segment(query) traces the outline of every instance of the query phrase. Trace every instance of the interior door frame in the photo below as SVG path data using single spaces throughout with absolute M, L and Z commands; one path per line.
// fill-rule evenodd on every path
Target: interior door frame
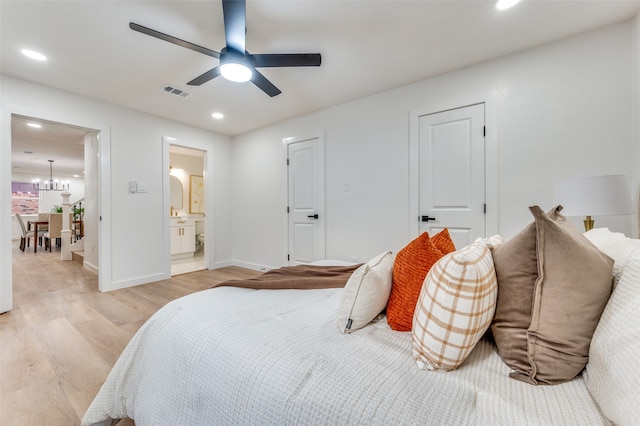
M 212 150 L 197 143 L 168 136 L 162 136 L 162 163 L 163 207 L 165 212 L 169 213 L 171 206 L 169 168 L 170 166 L 170 144 L 204 152 L 203 153 L 203 177 L 205 189 L 205 208 L 204 215 L 205 243 L 204 262 L 205 270 L 214 269 L 215 260 L 214 253 L 214 213 L 208 214 L 213 211 L 213 190 L 212 173 L 209 169 L 209 164 L 212 164 Z M 168 214 L 163 214 L 163 234 L 164 258 L 165 272 L 164 270 L 165 279 L 171 279 L 171 263 L 170 218 Z
M 111 252 L 112 248 L 111 233 L 111 218 L 109 213 L 111 209 L 110 197 L 111 191 L 111 167 L 110 162 L 111 126 L 105 122 L 84 119 L 65 111 L 57 111 L 53 113 L 46 108 L 40 108 L 28 105 L 17 107 L 13 105 L 0 111 L 0 159 L 0 178 L 4 183 L 0 192 L 0 206 L 10 214 L 3 215 L 0 221 L 0 251 L 9 255 L 0 257 L 0 313 L 13 310 L 12 237 L 11 198 L 12 155 L 11 150 L 12 145 L 11 124 L 12 116 L 17 115 L 38 118 L 44 120 L 81 127 L 95 131 L 97 135 L 97 146 L 98 158 L 96 162 L 97 170 L 98 188 L 97 200 L 99 211 L 95 213 L 97 218 L 98 258 L 98 291 L 103 292 L 111 290 Z
M 283 158 L 282 162 L 284 171 L 283 184 L 283 213 L 283 224 L 285 232 L 285 237 L 283 242 L 282 257 L 282 265 L 289 265 L 289 240 L 290 238 L 288 205 L 289 203 L 289 171 L 287 162 L 288 158 L 288 149 L 290 144 L 313 139 L 317 139 L 319 152 L 322 157 L 323 169 L 323 178 L 321 183 L 322 198 L 323 200 L 321 209 L 319 209 L 319 214 L 323 219 L 319 224 L 322 228 L 322 236 L 324 240 L 323 245 L 326 254 L 326 236 L 325 231 L 326 217 L 324 205 L 326 200 L 325 175 L 326 170 L 325 143 L 324 130 L 295 136 L 286 137 L 282 139 L 283 153 Z
M 409 214 L 409 239 L 414 238 L 419 235 L 420 230 L 418 218 L 420 214 L 419 207 L 420 186 L 419 181 L 419 117 L 478 104 L 485 104 L 485 124 L 486 128 L 485 143 L 485 198 L 487 207 L 485 218 L 485 232 L 487 236 L 498 233 L 499 204 L 498 193 L 498 151 L 497 147 L 498 133 L 496 116 L 497 104 L 494 93 L 486 96 L 472 97 L 452 102 L 441 103 L 435 102 L 413 110 L 409 112 Z

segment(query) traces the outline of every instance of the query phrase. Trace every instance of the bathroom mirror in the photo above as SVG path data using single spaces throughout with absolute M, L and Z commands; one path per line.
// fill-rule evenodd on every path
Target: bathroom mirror
M 183 189 L 181 181 L 175 176 L 170 175 L 170 184 L 171 206 L 175 209 L 183 209 Z

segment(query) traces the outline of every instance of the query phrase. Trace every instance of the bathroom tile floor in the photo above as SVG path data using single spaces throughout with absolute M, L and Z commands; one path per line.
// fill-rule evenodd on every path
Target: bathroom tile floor
M 173 260 L 171 263 L 171 275 L 173 276 L 203 270 L 205 269 L 205 265 L 203 251 L 198 251 L 200 252 L 196 252 L 195 256 L 192 258 Z

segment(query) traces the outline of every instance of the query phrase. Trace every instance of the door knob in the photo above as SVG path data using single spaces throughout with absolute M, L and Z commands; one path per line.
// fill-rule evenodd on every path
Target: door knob
M 423 222 L 434 221 L 436 220 L 436 218 L 427 216 L 421 216 L 420 220 Z
M 312 215 L 308 215 L 308 218 L 313 219 L 318 219 L 319 217 L 319 215 L 318 214 L 314 214 Z

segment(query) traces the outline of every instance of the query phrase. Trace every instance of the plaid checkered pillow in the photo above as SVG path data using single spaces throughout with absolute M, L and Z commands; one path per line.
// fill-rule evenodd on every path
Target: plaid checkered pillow
M 497 283 L 491 249 L 502 243 L 501 237 L 494 236 L 484 240 L 480 239 L 460 250 L 442 257 L 432 268 L 425 279 L 414 314 L 412 332 L 412 354 L 419 368 L 433 370 L 454 370 L 463 362 L 489 327 L 495 310 L 497 294 Z

